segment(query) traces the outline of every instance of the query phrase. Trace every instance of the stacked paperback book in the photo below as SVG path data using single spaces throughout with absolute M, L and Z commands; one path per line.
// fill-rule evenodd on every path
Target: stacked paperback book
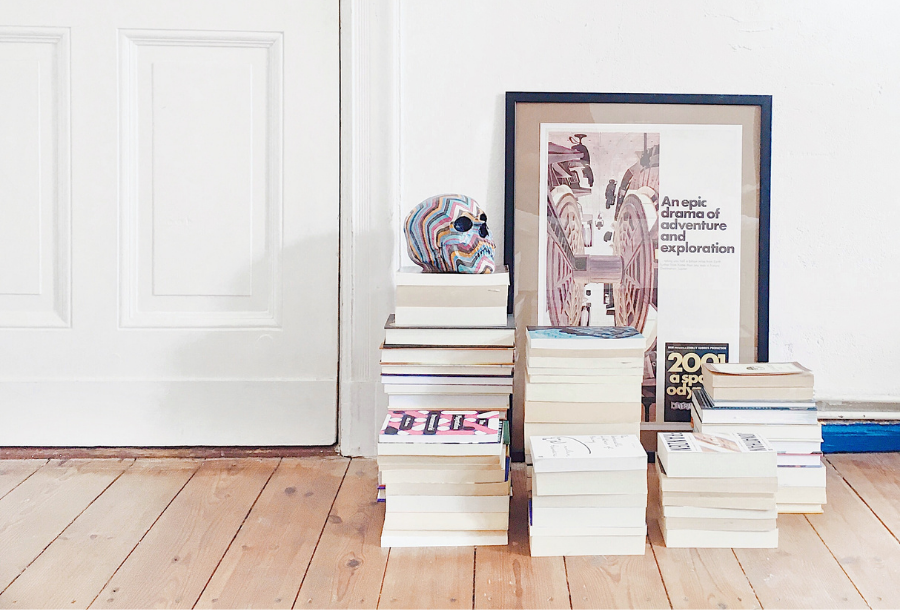
M 429 273 L 413 267 L 396 273 L 396 310 L 387 320 L 381 354 L 381 379 L 388 398 L 388 414 L 378 442 L 379 497 L 385 501 L 386 515 L 382 539 L 382 546 L 441 546 L 507 544 L 509 505 L 508 412 L 512 389 L 515 354 L 515 329 L 512 317 L 507 315 L 509 275 L 504 267 L 492 273 Z
M 512 389 L 515 348 L 515 331 L 513 319 L 506 314 L 509 273 L 503 269 L 488 274 L 426 273 L 417 268 L 401 270 L 396 276 L 396 312 L 387 319 L 381 354 L 381 379 L 388 398 L 389 409 L 424 409 L 491 410 L 508 411 Z
M 510 487 L 508 448 L 509 436 L 507 422 L 501 419 L 499 412 L 421 411 L 393 411 L 388 414 L 378 440 L 379 498 L 385 500 L 385 518 L 381 541 L 383 547 L 507 545 Z
M 531 556 L 596 555 L 643 555 L 645 551 L 647 488 L 647 455 L 636 435 L 594 435 L 590 436 L 545 436 L 531 437 L 533 465 L 531 469 L 529 511 L 529 536 Z
M 641 401 L 645 338 L 632 327 L 528 327 L 526 343 L 524 425 L 526 460 L 530 457 L 529 438 L 535 436 L 570 435 L 611 435 L 622 434 L 639 435 L 642 406 Z
M 761 436 L 751 433 L 709 434 L 677 433 L 658 433 L 657 464 L 661 509 L 660 526 L 666 546 L 678 548 L 776 548 L 778 544 L 776 499 L 777 479 L 776 452 Z
M 764 437 L 777 451 L 779 487 L 776 497 L 779 513 L 821 513 L 826 500 L 826 471 L 821 459 L 821 431 L 816 404 L 813 398 L 813 374 L 799 363 L 711 364 L 703 363 L 703 387 L 694 391 L 692 416 L 695 432 L 752 432 Z

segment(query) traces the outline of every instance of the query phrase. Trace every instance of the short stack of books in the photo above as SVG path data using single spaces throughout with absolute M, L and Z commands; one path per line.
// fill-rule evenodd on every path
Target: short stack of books
M 530 455 L 529 438 L 533 436 L 639 434 L 642 408 L 641 401 L 645 338 L 632 327 L 529 327 L 527 331 L 524 418 L 525 452 Z
M 776 496 L 779 513 L 821 513 L 826 500 L 826 471 L 821 459 L 821 431 L 816 404 L 813 398 L 813 374 L 799 363 L 719 364 L 702 364 L 703 388 L 694 391 L 693 402 L 694 430 L 698 432 L 754 432 L 764 437 L 777 450 L 779 488 Z
M 385 500 L 385 518 L 381 541 L 383 547 L 507 545 L 508 539 L 510 485 L 508 452 L 509 434 L 507 422 L 501 419 L 500 412 L 448 411 L 391 411 L 387 416 L 378 440 L 379 497 Z
M 381 378 L 390 410 L 423 409 L 497 410 L 507 413 L 512 390 L 515 349 L 515 331 L 513 317 L 506 314 L 509 273 L 503 267 L 490 274 L 429 273 L 409 268 L 396 273 L 396 311 L 387 320 L 381 354 Z
M 660 527 L 667 547 L 680 548 L 776 548 L 778 543 L 777 515 L 775 494 L 778 486 L 776 452 L 761 436 L 751 433 L 709 434 L 677 433 L 658 433 L 657 464 L 661 508 Z
M 643 555 L 645 551 L 647 491 L 647 455 L 636 435 L 594 435 L 590 436 L 545 436 L 531 437 L 533 465 L 530 470 L 529 536 L 531 556 L 596 555 Z

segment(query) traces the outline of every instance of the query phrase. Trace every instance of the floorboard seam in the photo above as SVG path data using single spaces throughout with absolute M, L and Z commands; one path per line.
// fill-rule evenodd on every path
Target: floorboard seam
M 753 594 L 756 599 L 759 608 L 764 608 L 759 597 L 755 590 L 752 581 L 747 574 L 737 554 L 732 547 L 732 552 Z
M 99 596 L 108 585 L 124 564 L 142 542 L 149 532 L 156 524 L 160 518 L 187 485 L 202 465 L 202 461 L 198 461 L 197 466 L 185 482 L 173 496 L 153 522 L 147 529 L 134 546 L 126 555 L 107 580 L 100 588 L 96 595 L 92 599 L 87 608 L 93 606 Z M 136 458 L 134 463 L 138 463 Z
M 574 607 L 572 599 L 572 595 L 571 586 L 569 582 L 568 573 L 567 561 L 565 556 L 562 557 L 563 561 L 564 571 L 567 587 L 569 598 L 570 609 L 573 609 Z
M 824 540 L 808 517 L 809 516 L 804 514 L 803 516 L 814 532 L 833 558 L 841 570 L 843 572 L 867 607 L 871 609 L 871 605 L 860 590 L 857 585 L 845 569 L 840 561 Z
M 476 581 L 477 559 L 477 546 L 473 548 L 473 566 L 472 589 L 472 609 L 476 608 Z
M 385 562 L 385 569 L 383 574 L 376 605 L 376 609 L 381 607 L 380 604 L 383 591 L 384 580 L 386 575 L 392 549 L 391 547 L 388 547 L 388 555 Z
M 107 485 L 87 505 L 48 543 L 44 547 L 1 591 L 0 589 L 0 595 L 2 595 L 47 549 L 51 545 L 102 495 L 113 484 L 128 470 L 134 465 L 135 460 L 132 460 L 132 463 L 125 468 Z
M 222 561 L 227 554 L 253 509 L 272 478 L 282 464 L 283 458 L 279 458 L 278 462 L 266 480 L 249 508 L 222 555 L 217 562 L 210 575 L 200 592 L 197 598 L 191 606 L 192 609 L 196 607 L 216 572 L 220 566 Z
M 44 460 L 44 464 L 41 465 L 32 472 L 21 481 L 14 486 L 4 494 L 0 496 L 0 500 L 1 500 L 30 478 L 32 476 L 39 471 L 49 463 L 49 458 L 48 460 Z
M 846 478 L 837 466 L 828 459 L 828 464 L 832 466 L 841 478 L 853 492 L 863 503 L 890 534 L 896 540 L 900 543 L 900 537 L 894 532 L 891 529 L 881 518 L 878 514 L 869 504 L 862 495 L 853 485 L 851 481 Z
M 674 609 L 665 579 L 659 564 L 658 558 L 655 552 L 655 548 L 650 539 L 648 534 L 647 541 L 650 547 L 653 558 L 660 576 L 661 582 L 664 588 L 668 603 L 670 608 Z
M 299 594 L 305 581 L 307 575 L 312 562 L 314 558 L 329 518 L 332 512 L 338 496 L 348 473 L 353 458 L 347 460 L 344 473 L 341 478 L 341 482 L 338 486 L 324 520 L 310 558 L 300 582 L 291 607 L 293 610 L 296 606 L 299 598 Z

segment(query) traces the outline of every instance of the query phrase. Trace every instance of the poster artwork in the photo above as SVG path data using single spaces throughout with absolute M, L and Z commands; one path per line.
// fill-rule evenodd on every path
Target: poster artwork
M 713 344 L 679 343 L 667 342 L 665 346 L 665 386 L 664 421 L 683 422 L 690 422 L 693 389 L 702 385 L 701 363 L 728 363 L 728 343 Z
M 541 209 L 539 245 L 538 324 L 564 326 L 632 326 L 645 336 L 643 392 L 644 421 L 675 421 L 656 406 L 664 404 L 665 378 L 657 375 L 659 342 L 717 343 L 738 353 L 740 300 L 739 268 L 741 180 L 740 129 L 725 125 L 642 125 L 646 131 L 635 131 L 636 125 L 570 124 L 541 124 L 541 201 L 547 201 Z M 709 286 L 710 293 L 698 298 L 700 288 Z

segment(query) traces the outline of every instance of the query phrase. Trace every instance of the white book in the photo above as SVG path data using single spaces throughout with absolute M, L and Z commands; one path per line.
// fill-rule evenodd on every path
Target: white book
M 778 453 L 799 454 L 805 453 L 812 454 L 821 452 L 822 439 L 806 441 L 798 440 L 774 440 L 767 437 L 770 443 Z
M 777 528 L 777 519 L 733 519 L 699 518 L 665 517 L 666 526 L 671 529 L 693 529 L 719 531 L 769 531 Z
M 615 403 L 579 403 L 535 401 L 526 401 L 524 405 L 524 421 L 539 423 L 629 423 L 640 422 L 643 410 L 642 404 L 638 401 Z
M 776 503 L 775 498 L 775 493 L 761 494 L 700 494 L 692 492 L 661 492 L 660 502 L 662 506 L 674 506 L 758 510 L 769 510 L 774 509 Z
M 382 470 L 380 479 L 383 484 L 388 485 L 403 483 L 500 483 L 507 480 L 507 474 L 505 468 L 494 468 L 490 470 L 452 470 L 418 469 Z
M 395 307 L 426 307 L 445 306 L 492 307 L 496 306 L 506 308 L 508 296 L 508 286 L 397 286 L 395 290 Z
M 752 433 L 714 434 L 697 434 L 685 432 L 674 432 L 670 433 L 658 433 L 657 455 L 668 477 L 763 477 L 772 476 L 776 468 L 777 454 L 764 438 Z
M 415 347 L 382 345 L 380 355 L 381 364 L 455 365 L 470 365 L 483 364 L 508 365 L 514 363 L 515 349 L 511 347 L 480 347 L 470 346 L 448 347 L 417 346 Z
M 477 512 L 397 513 L 385 512 L 384 528 L 391 530 L 501 530 L 508 529 L 509 514 L 505 513 L 492 512 L 488 513 Z M 388 496 L 387 503 L 389 504 L 391 500 Z
M 552 496 L 565 495 L 621 494 L 647 494 L 647 480 L 646 471 L 636 470 L 626 470 L 624 471 L 534 473 L 532 480 L 532 489 L 535 496 L 548 495 Z
M 626 507 L 642 509 L 646 509 L 647 503 L 647 495 L 642 493 L 635 493 L 631 494 L 572 495 L 550 496 L 532 496 L 530 500 L 532 508 L 568 508 L 611 507 Z
M 395 285 L 400 286 L 452 286 L 456 287 L 467 286 L 509 286 L 509 276 L 508 269 L 504 266 L 496 267 L 492 273 L 445 273 L 427 272 L 416 266 L 403 266 L 394 274 Z
M 633 402 L 641 400 L 641 383 L 637 380 L 634 384 L 626 385 L 576 384 L 554 383 L 525 383 L 525 400 L 530 401 L 592 402 Z
M 472 376 L 487 377 L 501 377 L 512 376 L 514 371 L 514 365 L 400 365 L 389 364 L 380 366 L 382 375 L 421 375 L 451 377 L 468 377 Z
M 777 504 L 779 514 L 820 514 L 824 513 L 822 504 L 787 503 L 783 504 Z
M 546 375 L 535 373 L 536 369 L 526 370 L 526 382 L 534 384 L 589 384 L 609 390 L 620 388 L 632 388 L 636 385 L 640 386 L 643 379 L 643 372 L 625 375 L 621 374 L 615 375 Z
M 705 434 L 721 434 L 741 432 L 754 433 L 766 439 L 770 442 L 777 441 L 795 441 L 822 442 L 821 423 L 811 424 L 767 424 L 763 425 L 751 424 L 703 424 L 695 410 L 692 406 L 692 419 L 694 431 Z
M 762 510 L 719 508 L 675 506 L 668 506 L 662 505 L 662 515 L 667 518 L 671 517 L 692 518 L 711 518 L 734 519 L 776 519 L 778 514 L 774 507 L 770 509 Z
M 475 394 L 471 395 L 463 394 L 388 394 L 388 407 L 392 410 L 406 410 L 410 409 L 423 410 L 441 410 L 448 409 L 457 410 L 461 409 L 470 410 L 508 410 L 510 398 L 508 394 Z
M 580 326 L 578 327 L 528 327 L 526 331 L 526 345 L 528 349 L 541 349 L 586 350 L 602 352 L 606 350 L 645 350 L 645 338 L 634 328 L 625 326 L 620 327 Z
M 507 320 L 507 308 L 505 303 L 500 306 L 478 307 L 395 307 L 395 323 L 402 326 L 467 327 L 491 327 L 502 326 Z
M 506 456 L 421 456 L 417 455 L 411 456 L 391 456 L 383 455 L 376 458 L 377 463 L 380 470 L 403 468 L 427 468 L 450 469 L 457 467 L 476 469 L 490 469 L 505 466 Z
M 824 488 L 826 485 L 826 468 L 823 464 L 818 466 L 805 466 L 793 467 L 787 466 L 777 468 L 777 473 L 779 488 L 784 487 L 820 487 Z
M 658 460 L 655 464 L 660 491 L 664 493 L 669 492 L 686 492 L 695 493 L 699 492 L 714 493 L 742 493 L 757 494 L 761 493 L 772 494 L 778 489 L 778 483 L 777 476 L 755 478 L 749 477 L 737 477 L 733 478 L 719 477 L 669 477 Z
M 412 456 L 416 455 L 427 456 L 505 456 L 508 447 L 503 443 L 377 443 L 377 455 Z
M 508 545 L 508 533 L 506 529 L 493 531 L 445 531 L 425 530 L 413 531 L 383 529 L 381 540 L 381 547 L 440 547 Z
M 534 436 L 553 436 L 578 434 L 599 435 L 640 435 L 640 422 L 638 420 L 624 423 L 559 423 L 531 422 L 527 421 L 523 423 L 526 453 L 530 456 L 531 452 L 530 438 Z
M 822 465 L 821 457 L 823 456 L 819 453 L 811 454 L 791 454 L 779 452 L 777 456 L 777 463 L 779 467 L 800 466 L 817 466 Z
M 396 324 L 393 313 L 388 318 L 385 325 L 385 346 L 501 346 L 510 347 L 515 346 L 515 324 L 513 315 L 508 315 L 505 326 L 472 328 L 417 326 L 400 326 Z
M 473 385 L 469 384 L 461 385 L 433 384 L 397 384 L 392 382 L 388 383 L 382 379 L 383 389 L 386 394 L 412 394 L 416 395 L 439 394 L 478 395 L 498 395 L 509 396 L 512 392 L 512 385 Z
M 666 546 L 673 548 L 778 548 L 778 529 L 762 532 L 677 529 L 666 529 L 665 519 L 660 519 L 660 525 Z
M 405 385 L 440 386 L 451 385 L 472 387 L 477 386 L 492 386 L 512 388 L 513 382 L 513 375 L 505 376 L 452 376 L 397 374 L 381 374 L 381 381 L 385 386 L 392 385 Z
M 575 436 L 529 436 L 534 472 L 611 471 L 609 470 L 639 470 L 646 471 L 648 463 L 646 452 L 643 448 L 637 435 L 579 435 Z
M 611 555 L 644 555 L 646 548 L 646 535 L 616 536 L 550 536 L 530 535 L 529 540 L 531 557 L 550 556 L 588 556 Z
M 547 350 L 525 349 L 526 365 L 529 370 L 536 370 L 545 368 L 556 369 L 582 369 L 590 371 L 597 371 L 602 369 L 629 372 L 635 369 L 643 370 L 644 364 L 644 356 L 635 349 L 628 352 L 619 352 L 615 357 L 608 355 L 600 357 L 595 356 L 593 352 L 582 350 L 578 351 L 574 350 L 563 351 L 559 350 Z
M 509 513 L 509 495 L 495 496 L 398 496 L 391 496 L 385 507 L 387 512 L 405 513 L 414 512 L 472 512 L 489 513 L 493 512 L 504 513 Z
M 612 536 L 645 536 L 647 531 L 646 523 L 633 526 L 600 526 L 596 525 L 586 526 L 572 526 L 562 523 L 544 527 L 529 525 L 529 532 L 531 536 L 540 537 L 580 537 L 584 536 L 595 537 L 601 536 L 605 537 Z
M 536 508 L 532 506 L 530 523 L 535 526 L 548 527 L 564 524 L 570 527 L 591 527 L 601 524 L 605 526 L 630 527 L 644 526 L 646 520 L 644 508 L 626 507 L 591 507 L 569 508 Z
M 603 379 L 607 378 L 643 376 L 643 362 L 638 362 L 624 366 L 599 366 L 591 368 L 569 367 L 539 367 L 530 365 L 530 361 L 526 357 L 526 373 L 533 378 L 580 377 L 590 379 L 595 377 Z
M 479 496 L 508 496 L 510 489 L 509 481 L 504 482 L 484 483 L 423 483 L 419 482 L 405 483 L 393 483 L 385 487 L 386 497 L 417 495 L 428 496 L 437 496 L 441 495 L 448 496 L 466 495 Z
M 785 504 L 796 504 L 800 503 L 807 504 L 826 504 L 827 500 L 827 490 L 825 486 L 819 486 L 815 487 L 807 486 L 781 486 L 775 494 L 776 503 L 780 505 Z

